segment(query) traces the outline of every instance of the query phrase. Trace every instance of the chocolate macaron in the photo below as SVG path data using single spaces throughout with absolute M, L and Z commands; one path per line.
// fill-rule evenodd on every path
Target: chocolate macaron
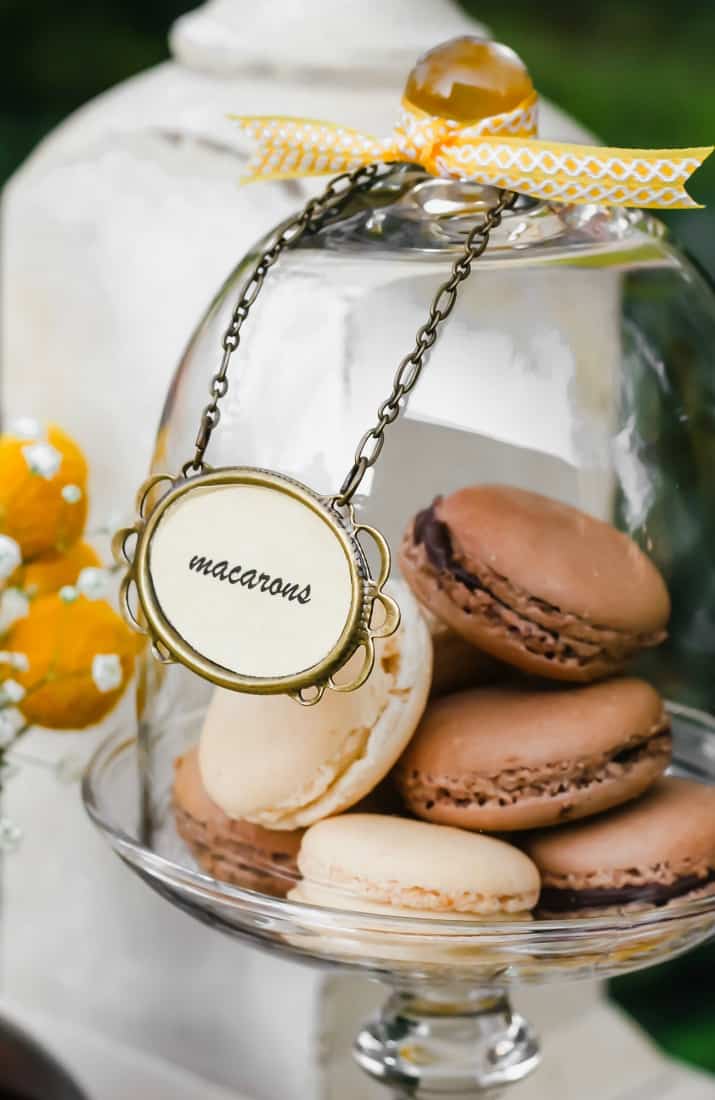
M 210 799 L 204 788 L 199 768 L 197 748 L 193 748 L 175 760 L 173 801 L 177 830 L 190 849 L 200 867 L 208 874 L 222 881 L 282 897 L 293 887 L 298 876 L 297 857 L 304 830 L 272 830 L 244 821 L 230 818 Z
M 403 574 L 421 602 L 474 646 L 528 673 L 559 680 L 592 681 L 622 669 L 629 658 L 641 649 L 661 643 L 671 608 L 667 589 L 656 567 L 631 538 L 604 522 L 577 509 L 541 495 L 508 486 L 484 485 L 459 490 L 419 513 L 409 527 L 402 543 L 401 564 Z
M 513 671 L 509 667 L 497 661 L 488 654 L 472 645 L 427 608 L 422 607 L 421 611 L 427 623 L 432 641 L 433 651 L 432 680 L 430 694 L 432 698 L 454 692 L 492 683 L 504 678 Z
M 668 717 L 659 694 L 645 681 L 625 677 L 596 684 L 550 690 L 531 690 L 514 686 L 488 687 L 448 696 L 431 703 L 395 771 L 396 783 L 408 808 L 423 820 L 470 829 L 498 832 L 539 828 L 595 814 L 638 796 L 662 774 L 671 759 L 671 740 Z
M 532 835 L 523 846 L 540 869 L 543 889 L 538 906 L 543 917 L 589 916 L 654 907 L 715 893 L 715 788 L 684 779 L 663 778 L 640 799 L 599 818 Z

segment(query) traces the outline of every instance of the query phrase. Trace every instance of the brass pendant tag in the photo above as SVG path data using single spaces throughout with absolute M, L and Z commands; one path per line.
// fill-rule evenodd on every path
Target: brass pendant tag
M 355 689 L 367 679 L 374 662 L 374 638 L 392 634 L 400 622 L 397 604 L 381 590 L 389 574 L 390 554 L 384 538 L 374 529 L 355 523 L 350 507 L 341 511 L 300 483 L 271 472 L 239 467 L 214 470 L 191 478 L 152 477 L 140 490 L 137 523 L 115 536 L 115 554 L 129 566 L 122 585 L 122 604 L 129 623 L 150 636 L 155 657 L 165 662 L 177 661 L 221 687 L 256 693 L 291 693 L 304 703 L 317 702 L 327 686 L 342 691 Z M 363 650 L 358 672 L 349 683 L 335 683 L 335 674 L 359 650 Z M 380 560 L 378 576 L 373 580 L 360 537 L 373 538 Z M 147 499 L 164 485 L 164 493 L 147 515 Z M 139 608 L 135 612 L 129 588 L 135 584 Z M 136 536 L 136 546 L 129 548 L 130 536 Z M 376 602 L 383 608 L 375 615 Z

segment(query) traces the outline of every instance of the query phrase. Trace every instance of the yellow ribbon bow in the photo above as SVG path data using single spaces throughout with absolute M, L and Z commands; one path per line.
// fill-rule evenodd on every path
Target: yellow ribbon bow
M 533 94 L 511 111 L 468 124 L 432 116 L 403 99 L 399 120 L 391 136 L 381 139 L 329 122 L 297 118 L 233 116 L 244 135 L 257 143 L 243 182 L 343 173 L 367 163 L 397 161 L 421 164 L 432 175 L 473 181 L 554 202 L 649 208 L 690 208 L 700 206 L 685 191 L 685 182 L 712 152 L 712 147 L 671 150 L 644 150 L 601 147 L 539 140 L 536 136 L 537 94 Z

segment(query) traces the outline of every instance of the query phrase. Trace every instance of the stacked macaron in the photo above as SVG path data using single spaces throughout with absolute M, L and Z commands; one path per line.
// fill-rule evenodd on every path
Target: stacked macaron
M 484 485 L 459 490 L 419 513 L 408 527 L 401 550 L 402 573 L 444 638 L 453 635 L 500 665 L 487 687 L 482 676 L 461 678 L 461 690 L 433 699 L 394 773 L 406 807 L 420 819 L 461 829 L 514 834 L 542 872 L 541 914 L 580 915 L 626 906 L 661 904 L 683 894 L 710 889 L 715 865 L 715 791 L 693 784 L 659 779 L 670 762 L 671 741 L 668 716 L 662 699 L 649 683 L 625 674 L 630 659 L 665 640 L 670 608 L 668 592 L 658 569 L 631 538 L 606 523 L 558 501 L 508 486 Z M 676 803 L 685 804 L 690 794 L 710 825 L 699 829 L 703 842 L 694 857 L 691 844 L 679 847 L 690 873 L 676 871 L 666 858 L 665 830 Z M 459 668 L 476 668 L 462 655 Z
M 515 847 L 497 839 L 396 816 L 403 809 L 387 776 L 413 736 L 423 715 L 432 684 L 432 643 L 430 630 L 411 591 L 397 584 L 402 620 L 396 635 L 378 642 L 376 667 L 366 684 L 353 693 L 328 693 L 317 707 L 301 708 L 286 696 L 257 696 L 217 690 L 209 706 L 198 747 L 175 761 L 174 805 L 177 828 L 201 868 L 215 878 L 282 896 L 290 890 L 298 901 L 458 919 L 529 917 L 539 895 L 539 875 L 531 859 Z
M 630 538 L 604 522 L 543 496 L 503 486 L 476 486 L 439 499 L 410 523 L 402 546 L 401 565 L 406 584 L 395 584 L 403 622 L 394 637 L 379 642 L 375 672 L 355 693 L 328 693 L 316 708 L 300 708 L 287 697 L 241 695 L 217 689 L 209 708 L 198 748 L 177 760 L 174 794 L 177 827 L 202 869 L 217 878 L 315 905 L 463 920 L 526 919 L 536 907 L 543 916 L 580 915 L 668 903 L 679 897 L 715 889 L 715 790 L 662 777 L 672 748 L 664 701 L 649 683 L 626 673 L 630 659 L 665 639 L 670 607 L 666 586 L 653 563 Z M 697 808 L 698 828 L 675 824 L 685 803 Z

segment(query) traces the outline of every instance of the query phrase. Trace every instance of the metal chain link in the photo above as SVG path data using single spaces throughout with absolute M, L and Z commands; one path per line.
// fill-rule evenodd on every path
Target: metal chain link
M 503 213 L 515 203 L 517 194 L 502 190 L 496 202 L 467 236 L 463 252 L 453 265 L 449 279 L 439 287 L 432 301 L 427 321 L 418 329 L 413 349 L 403 358 L 396 371 L 391 392 L 378 408 L 376 423 L 364 433 L 357 446 L 352 466 L 333 501 L 336 506 L 347 505 L 357 490 L 365 474 L 377 461 L 383 448 L 386 428 L 396 420 L 404 407 L 405 399 L 416 385 L 425 364 L 425 357 L 436 341 L 440 327 L 454 309 L 460 284 L 469 276 L 473 262 L 481 256 L 487 246 L 491 232 L 500 225 Z M 329 215 L 338 211 L 353 195 L 369 186 L 384 165 L 371 164 L 333 178 L 322 194 L 309 200 L 302 212 L 283 226 L 258 259 L 242 292 L 222 341 L 224 352 L 220 367 L 211 380 L 210 391 L 212 399 L 203 411 L 193 459 L 183 466 L 184 476 L 204 470 L 204 455 L 213 431 L 221 418 L 218 403 L 228 390 L 228 369 L 231 357 L 239 344 L 241 328 L 263 284 L 266 275 L 285 249 L 298 241 L 306 231 L 319 229 Z
M 487 246 L 491 231 L 500 225 L 502 214 L 516 202 L 517 194 L 501 190 L 498 200 L 485 214 L 483 218 L 470 232 L 466 239 L 463 253 L 453 264 L 450 277 L 438 289 L 431 303 L 428 320 L 418 329 L 413 349 L 400 363 L 395 374 L 391 393 L 377 409 L 377 422 L 361 437 L 355 452 L 354 462 L 334 500 L 337 505 L 346 505 L 355 493 L 368 469 L 374 466 L 383 449 L 386 427 L 397 419 L 404 406 L 405 399 L 416 385 L 425 364 L 425 357 L 436 341 L 440 327 L 455 306 L 459 285 L 470 275 L 472 263 L 481 256 Z
M 204 455 L 214 430 L 220 421 L 219 401 L 226 395 L 229 386 L 228 373 L 231 357 L 239 346 L 242 327 L 262 287 L 268 272 L 286 248 L 296 243 L 306 231 L 318 229 L 330 214 L 337 213 L 347 201 L 370 184 L 384 165 L 374 163 L 334 177 L 321 194 L 309 200 L 300 213 L 283 225 L 258 258 L 242 291 L 222 340 L 223 355 L 219 369 L 211 379 L 209 390 L 211 399 L 202 412 L 200 425 L 195 442 L 195 452 L 193 458 L 183 466 L 182 472 L 185 476 L 202 472 L 205 468 Z

